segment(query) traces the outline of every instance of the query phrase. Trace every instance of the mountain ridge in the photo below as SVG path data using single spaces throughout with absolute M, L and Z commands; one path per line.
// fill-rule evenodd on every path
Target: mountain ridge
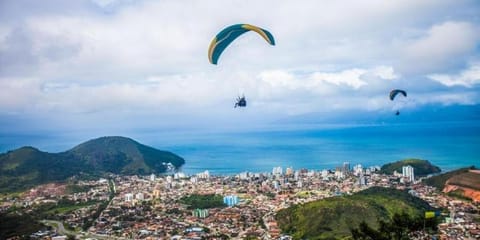
M 173 153 L 156 149 L 142 144 L 132 139 L 119 136 L 107 136 L 94 139 L 81 143 L 69 150 L 63 152 L 55 153 L 44 152 L 32 146 L 26 146 L 0 154 L 0 192 L 22 190 L 40 184 L 56 181 L 62 181 L 70 177 L 80 173 L 84 173 L 94 175 L 100 175 L 104 173 L 125 174 L 131 175 L 138 174 L 162 173 L 172 168 L 177 168 L 186 163 L 184 159 Z

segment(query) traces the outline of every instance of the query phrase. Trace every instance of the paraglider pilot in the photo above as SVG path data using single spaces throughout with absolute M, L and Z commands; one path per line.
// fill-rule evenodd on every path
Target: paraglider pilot
M 239 96 L 236 101 L 234 108 L 239 107 L 246 107 L 247 103 L 245 97 L 246 96 L 239 97 L 241 96 Z

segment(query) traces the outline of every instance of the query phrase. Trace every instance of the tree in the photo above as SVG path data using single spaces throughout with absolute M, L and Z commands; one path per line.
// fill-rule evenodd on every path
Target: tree
M 391 221 L 384 221 L 380 219 L 377 219 L 379 226 L 378 230 L 371 228 L 366 222 L 362 221 L 359 226 L 359 227 L 355 229 L 351 229 L 352 238 L 356 240 L 386 240 L 390 239 L 397 240 L 405 240 L 409 239 L 408 234 L 411 232 L 421 230 L 423 227 L 423 219 L 419 217 L 415 218 L 416 217 L 411 218 L 407 213 L 404 212 L 400 214 L 396 213 L 392 218 Z M 427 225 L 430 227 L 434 227 L 435 223 Z

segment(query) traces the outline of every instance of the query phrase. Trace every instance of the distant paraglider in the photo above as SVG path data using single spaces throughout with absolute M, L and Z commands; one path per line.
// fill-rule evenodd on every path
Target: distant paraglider
M 247 24 L 235 24 L 224 29 L 216 35 L 210 44 L 208 51 L 208 56 L 210 63 L 214 64 L 216 65 L 221 54 L 229 45 L 231 43 L 241 35 L 249 31 L 253 31 L 257 33 L 267 41 L 271 45 L 275 45 L 275 41 L 273 36 L 270 32 L 266 30 L 253 25 Z
M 395 89 L 391 91 L 389 97 L 392 102 L 399 93 L 400 93 L 405 97 L 407 97 L 407 95 L 406 91 L 398 89 Z
M 407 92 L 403 90 L 397 89 L 393 89 L 395 90 L 390 91 L 389 98 L 392 102 L 395 99 L 398 94 L 400 94 L 404 96 L 405 97 L 407 97 Z M 400 115 L 400 111 L 398 109 L 395 114 L 396 116 Z
M 247 103 L 245 97 L 246 96 L 239 97 L 241 96 L 239 96 L 236 101 L 234 108 L 239 107 L 246 107 Z

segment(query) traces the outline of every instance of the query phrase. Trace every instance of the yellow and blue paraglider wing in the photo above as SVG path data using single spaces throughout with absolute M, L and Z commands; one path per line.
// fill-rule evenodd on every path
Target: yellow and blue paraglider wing
M 249 24 L 237 24 L 228 27 L 224 29 L 219 33 L 215 37 L 210 44 L 208 52 L 208 57 L 211 64 L 217 64 L 219 58 L 222 53 L 228 46 L 232 42 L 241 35 L 249 31 L 253 31 L 257 33 L 261 36 L 271 45 L 275 45 L 275 41 L 272 34 L 266 30 Z

